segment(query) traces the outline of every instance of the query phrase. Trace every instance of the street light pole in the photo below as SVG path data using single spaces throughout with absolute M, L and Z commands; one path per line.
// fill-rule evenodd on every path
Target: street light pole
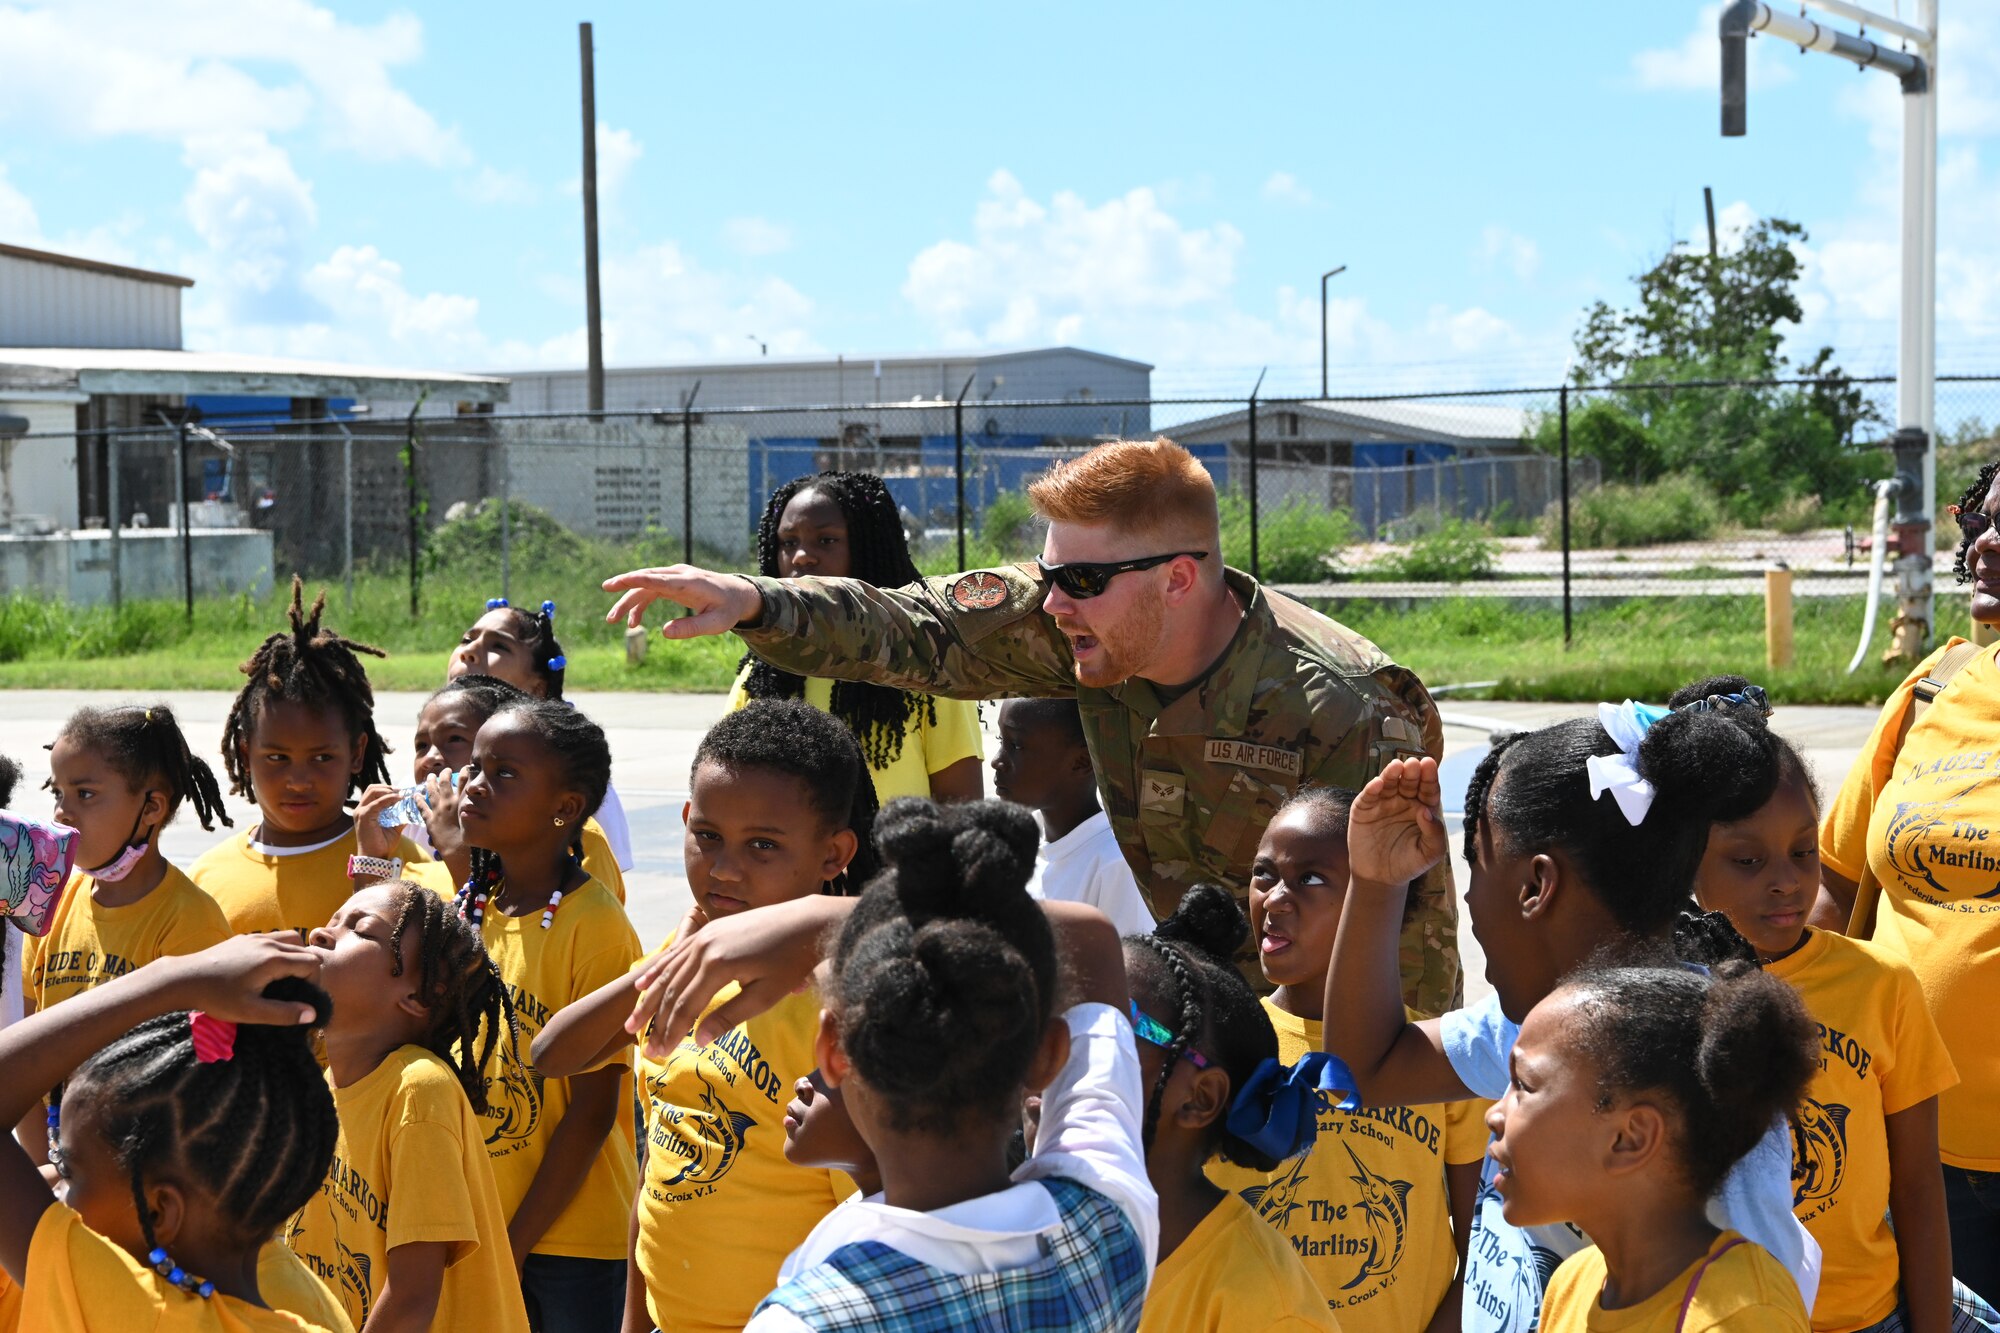
M 1321 278 L 1321 348 L 1322 374 L 1321 395 L 1322 401 L 1328 397 L 1328 372 L 1327 285 L 1330 278 L 1344 272 L 1347 266 L 1343 264 L 1323 274 Z

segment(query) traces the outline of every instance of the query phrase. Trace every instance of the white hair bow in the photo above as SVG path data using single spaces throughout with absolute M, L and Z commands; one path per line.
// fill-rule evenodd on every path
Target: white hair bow
M 1587 760 L 1587 771 L 1593 801 L 1609 790 L 1629 825 L 1637 828 L 1647 816 L 1656 794 L 1654 786 L 1637 772 L 1636 761 L 1641 742 L 1650 727 L 1669 714 L 1668 709 L 1643 704 L 1628 699 L 1619 705 L 1599 703 L 1597 720 L 1622 753 L 1608 756 L 1590 756 Z

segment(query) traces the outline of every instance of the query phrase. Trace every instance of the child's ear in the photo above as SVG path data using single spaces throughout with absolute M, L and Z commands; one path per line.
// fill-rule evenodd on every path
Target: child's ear
M 823 881 L 831 881 L 844 872 L 858 850 L 858 838 L 853 829 L 844 827 L 831 834 L 828 839 L 820 876 Z
M 1070 768 L 1071 773 L 1094 773 L 1094 768 L 1087 745 L 1076 749 L 1073 753 Z
M 139 827 L 148 830 L 149 836 L 157 836 L 164 826 L 168 810 L 167 794 L 156 789 L 149 789 L 145 792 L 139 819 Z
M 1047 1087 L 1062 1070 L 1069 1057 L 1071 1041 L 1067 1022 L 1059 1015 L 1049 1020 L 1036 1051 L 1024 1086 L 1029 1093 L 1038 1093 Z
M 1203 1129 L 1228 1115 L 1232 1092 L 1230 1079 L 1226 1071 L 1213 1066 L 1197 1070 L 1190 1067 L 1191 1077 L 1188 1090 L 1171 1112 L 1178 1124 L 1190 1130 Z
M 144 1205 L 148 1211 L 155 1241 L 161 1248 L 171 1248 L 187 1218 L 186 1198 L 180 1186 L 165 1180 L 148 1181 L 144 1188 Z
M 564 828 L 578 829 L 588 816 L 584 808 L 586 799 L 581 792 L 568 792 L 563 795 L 556 808 L 555 817 L 562 820 Z
M 1518 890 L 1519 913 L 1525 920 L 1547 915 L 1559 896 L 1563 867 L 1555 854 L 1541 853 L 1531 858 L 1525 869 L 1525 877 Z
M 1668 1127 L 1666 1116 L 1657 1105 L 1649 1101 L 1637 1100 L 1622 1108 L 1613 1118 L 1613 1133 L 1605 1154 L 1604 1169 L 1610 1175 L 1627 1175 L 1642 1169 L 1652 1162 L 1664 1148 Z
M 365 766 L 368 743 L 368 738 L 364 733 L 352 737 L 349 775 L 358 776 Z

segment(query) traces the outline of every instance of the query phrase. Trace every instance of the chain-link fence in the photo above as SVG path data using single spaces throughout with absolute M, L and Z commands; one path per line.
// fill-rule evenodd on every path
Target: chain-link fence
M 592 598 L 606 573 L 681 558 L 737 570 L 757 566 L 756 526 L 772 490 L 797 476 L 828 469 L 876 472 L 894 495 L 919 566 L 932 573 L 1032 557 L 1042 542 L 1023 492 L 1034 475 L 1107 439 L 1163 433 L 1187 445 L 1216 478 L 1228 561 L 1350 618 L 1428 616 L 1449 601 L 1477 639 L 1501 613 L 1560 614 L 1565 644 L 1586 612 L 1643 598 L 1737 600 L 1761 595 L 1763 571 L 1782 564 L 1796 574 L 1798 596 L 1859 602 L 1871 548 L 1869 483 L 1889 474 L 1894 386 L 1884 381 L 1823 380 L 1555 388 L 1388 398 L 921 403 L 555 415 L 483 413 L 389 421 L 365 415 L 309 422 L 200 420 L 0 442 L 0 593 L 88 606 L 256 598 L 296 571 L 353 601 L 357 581 L 379 591 L 392 583 L 410 615 L 487 596 Z M 2000 376 L 1940 379 L 1937 384 L 1939 510 L 1999 451 Z M 1949 571 L 1955 534 L 1939 512 L 1939 572 Z

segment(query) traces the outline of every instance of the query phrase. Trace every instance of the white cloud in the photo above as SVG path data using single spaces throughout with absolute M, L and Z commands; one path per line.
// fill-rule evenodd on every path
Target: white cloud
M 188 223 L 209 249 L 197 262 L 213 283 L 202 295 L 245 316 L 268 318 L 296 311 L 294 283 L 305 240 L 318 220 L 311 186 L 296 173 L 286 152 L 259 133 L 197 136 L 188 142 L 183 158 L 195 173 L 182 202 Z
M 1644 50 L 1632 56 L 1631 70 L 1638 87 L 1649 90 L 1706 92 L 1720 97 L 1720 40 L 1717 32 L 1722 5 L 1706 4 L 1698 11 L 1692 32 L 1677 46 Z M 1795 78 L 1791 65 L 1776 62 L 1772 56 L 1785 48 L 1768 38 L 1756 37 L 1747 42 L 1747 82 L 1750 89 L 1777 87 Z
M 1291 173 L 1277 170 L 1263 183 L 1262 192 L 1265 199 L 1275 202 L 1303 206 L 1313 202 L 1312 192 Z
M 758 216 L 745 216 L 728 219 L 722 226 L 722 238 L 729 248 L 740 254 L 753 257 L 781 253 L 789 249 L 793 240 L 791 230 L 782 224 Z
M 1478 306 L 1454 312 L 1439 305 L 1430 310 L 1426 325 L 1426 335 L 1442 339 L 1456 352 L 1463 354 L 1482 353 L 1513 344 L 1518 340 L 1513 325 Z
M 1487 266 L 1503 266 L 1524 282 L 1532 279 L 1538 270 L 1540 261 L 1539 248 L 1533 240 L 1496 224 L 1490 224 L 1482 232 L 1477 257 Z
M 1227 222 L 1204 228 L 1186 228 L 1161 208 L 1152 190 L 1142 187 L 1094 206 L 1071 191 L 1058 191 L 1046 205 L 1029 197 L 1015 176 L 996 170 L 975 210 L 972 241 L 943 240 L 922 251 L 910 263 L 902 294 L 950 346 L 1094 339 L 1136 317 L 1154 316 L 1218 301 L 1231 285 L 1243 236 Z
M 452 165 L 468 158 L 459 138 L 394 84 L 390 69 L 417 60 L 422 51 L 420 23 L 406 14 L 370 26 L 354 25 L 305 0 L 70 0 L 60 5 L 0 9 L 0 48 L 8 55 L 8 96 L 0 102 L 0 125 L 84 138 L 131 135 L 176 141 L 213 134 L 282 134 L 313 126 L 329 145 L 378 160 L 411 159 L 433 165 Z

